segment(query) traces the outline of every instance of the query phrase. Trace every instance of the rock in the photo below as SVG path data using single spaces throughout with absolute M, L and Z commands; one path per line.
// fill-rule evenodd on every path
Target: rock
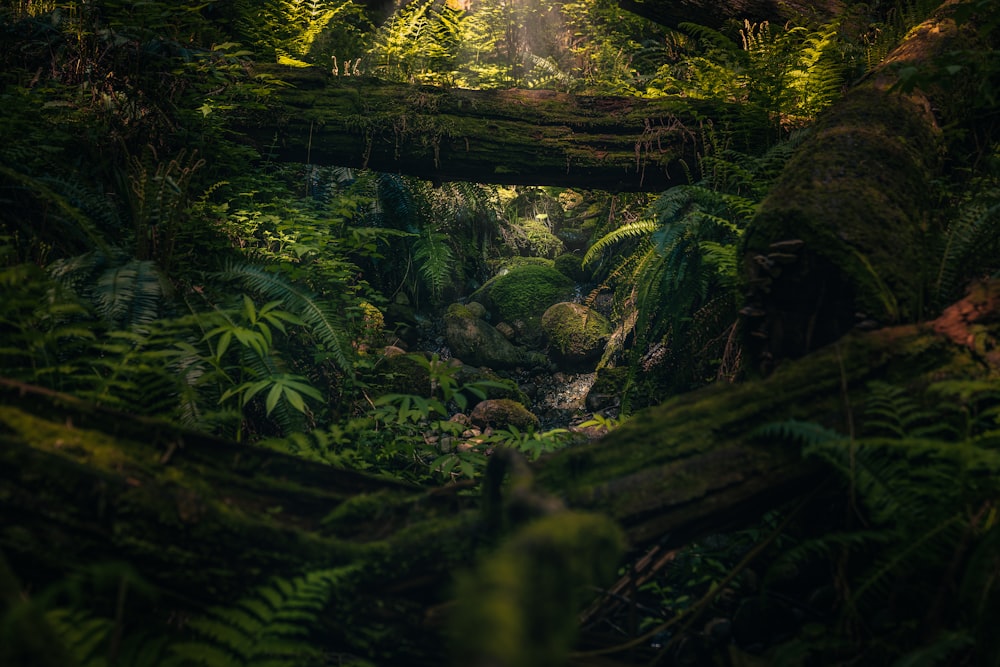
M 494 326 L 506 339 L 511 340 L 514 338 L 516 333 L 514 329 L 509 323 L 505 322 L 501 322 Z
M 582 259 L 580 255 L 571 253 L 565 253 L 555 258 L 554 263 L 554 267 L 559 271 L 574 281 L 579 283 L 587 280 L 588 276 L 582 265 Z
M 554 360 L 569 368 L 597 359 L 603 351 L 612 329 L 610 322 L 604 316 L 582 304 L 564 302 L 548 307 L 541 319 L 541 327 L 549 342 L 549 348 Z
M 530 358 L 524 349 L 517 347 L 509 341 L 492 326 L 482 319 L 474 317 L 463 307 L 464 312 L 452 305 L 445 318 L 445 338 L 452 354 L 466 363 L 478 366 L 486 366 L 490 368 L 513 368 L 527 363 Z
M 470 426 L 472 422 L 468 415 L 461 413 L 456 413 L 449 418 L 450 422 L 456 423 L 466 427 Z
M 483 428 L 490 426 L 497 428 L 506 428 L 510 426 L 515 426 L 520 429 L 537 428 L 540 420 L 522 404 L 509 399 L 489 399 L 478 403 L 469 416 L 473 423 Z
M 487 314 L 487 310 L 483 304 L 475 301 L 472 301 L 465 304 L 466 309 L 475 317 L 482 319 L 486 319 Z
M 387 354 L 376 367 L 373 377 L 368 380 L 372 391 L 376 395 L 399 393 L 429 395 L 431 384 L 428 369 L 409 354 Z
M 572 298 L 574 286 L 573 281 L 550 265 L 529 264 L 514 267 L 505 273 L 490 280 L 480 291 L 486 294 L 498 321 L 537 320 L 551 304 Z

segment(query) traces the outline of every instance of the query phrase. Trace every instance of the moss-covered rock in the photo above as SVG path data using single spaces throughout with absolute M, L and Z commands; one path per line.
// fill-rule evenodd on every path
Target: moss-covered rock
M 562 664 L 577 635 L 579 609 L 591 587 L 608 583 L 614 576 L 625 542 L 618 526 L 601 515 L 561 512 L 543 518 L 521 529 L 478 565 L 477 570 L 462 575 L 457 584 L 457 612 L 452 617 L 455 664 L 517 665 L 524 667 L 545 667 Z
M 471 301 L 464 305 L 470 314 L 478 318 L 485 318 L 487 315 L 487 310 L 482 304 L 476 301 Z
M 552 266 L 528 265 L 514 268 L 492 279 L 483 289 L 487 294 L 499 320 L 512 321 L 539 318 L 551 304 L 570 299 L 573 292 L 573 281 Z
M 512 368 L 536 363 L 537 359 L 525 349 L 514 345 L 485 320 L 471 316 L 471 312 L 463 306 L 456 304 L 445 315 L 445 337 L 453 355 L 467 364 L 497 369 Z
M 582 282 L 588 279 L 588 273 L 583 267 L 582 262 L 582 258 L 579 254 L 569 253 L 565 253 L 555 258 L 554 263 L 555 268 L 575 282 Z
M 562 302 L 553 305 L 546 310 L 541 319 L 541 327 L 549 342 L 550 352 L 555 360 L 566 366 L 576 366 L 598 358 L 603 350 L 612 329 L 610 322 L 601 314 L 581 304 L 569 302 Z
M 522 404 L 510 399 L 488 399 L 477 404 L 471 413 L 470 418 L 474 424 L 484 428 L 488 426 L 496 428 L 505 428 L 512 426 L 522 429 L 535 428 L 539 426 L 539 419 Z
M 563 243 L 549 228 L 542 219 L 530 218 L 519 221 L 518 226 L 525 235 L 530 253 L 534 255 L 551 259 L 566 251 Z
M 419 394 L 430 391 L 430 378 L 427 368 L 419 363 L 416 359 L 406 354 L 400 354 L 390 351 L 384 358 L 377 363 L 372 377 L 368 379 L 373 395 L 380 395 L 396 393 Z

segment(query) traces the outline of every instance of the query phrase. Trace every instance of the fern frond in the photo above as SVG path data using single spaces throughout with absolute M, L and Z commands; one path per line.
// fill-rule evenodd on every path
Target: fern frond
M 418 269 L 435 302 L 439 300 L 445 288 L 449 283 L 454 270 L 455 260 L 453 252 L 446 242 L 446 235 L 427 228 L 421 234 L 414 244 L 413 255 Z
M 591 263 L 595 258 L 611 246 L 626 240 L 648 236 L 658 229 L 660 225 L 653 219 L 644 219 L 626 224 L 610 232 L 593 244 L 588 250 L 583 259 L 584 266 Z
M 34 218 L 27 219 L 20 225 L 20 231 L 27 238 L 42 236 L 45 242 L 70 254 L 96 248 L 108 253 L 109 247 L 101 233 L 87 215 L 71 203 L 69 199 L 54 188 L 50 182 L 24 174 L 4 165 L 0 165 L 0 182 L 6 181 L 12 190 L 27 192 L 35 201 L 36 210 L 47 211 L 48 215 L 41 221 Z M 8 216 L 7 220 L 18 220 L 22 216 Z M 56 223 L 53 230 L 47 229 L 49 222 Z
M 935 285 L 935 295 L 940 303 L 946 303 L 957 297 L 963 283 L 974 277 L 968 274 L 968 266 L 982 266 L 982 262 L 974 261 L 978 258 L 986 257 L 1000 250 L 1000 187 L 988 195 L 974 200 L 961 208 L 957 216 L 949 223 L 938 269 L 938 273 Z
M 114 627 L 111 620 L 95 617 L 83 610 L 59 608 L 48 611 L 45 615 L 45 620 L 62 640 L 68 650 L 76 659 L 81 667 L 106 667 L 106 644 Z
M 350 373 L 353 369 L 353 363 L 350 356 L 351 345 L 350 334 L 341 317 L 319 301 L 315 294 L 306 289 L 289 282 L 277 274 L 255 265 L 236 263 L 230 263 L 220 275 L 223 280 L 235 279 L 241 281 L 247 289 L 260 294 L 269 300 L 281 301 L 285 308 L 297 315 L 305 322 L 310 332 L 331 356 L 342 371 Z
M 865 409 L 865 432 L 872 435 L 891 435 L 899 438 L 953 435 L 955 430 L 942 418 L 940 411 L 922 408 L 904 389 L 882 382 L 873 382 L 868 385 L 869 393 Z
M 308 641 L 308 635 L 319 625 L 320 615 L 335 589 L 356 571 L 356 565 L 308 573 L 290 580 L 278 579 L 259 587 L 231 607 L 212 607 L 205 615 L 191 620 L 189 626 L 199 639 L 172 645 L 173 659 L 168 663 L 177 667 L 193 664 L 214 667 L 295 667 L 318 660 L 318 652 Z
M 757 428 L 751 433 L 751 437 L 763 439 L 776 439 L 786 441 L 794 441 L 806 447 L 823 443 L 842 441 L 846 436 L 814 422 L 807 422 L 791 419 L 783 421 L 767 423 Z

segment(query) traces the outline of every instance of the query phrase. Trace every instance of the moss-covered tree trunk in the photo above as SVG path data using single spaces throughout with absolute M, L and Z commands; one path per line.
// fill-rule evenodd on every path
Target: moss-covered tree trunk
M 949 16 L 956 3 L 948 2 L 930 19 L 913 30 L 876 71 L 821 116 L 768 195 L 747 232 L 743 267 L 750 293 L 745 309 L 748 349 L 761 370 L 767 373 L 780 359 L 796 357 L 835 340 L 856 325 L 871 327 L 926 318 L 928 279 L 939 263 L 931 249 L 937 232 L 933 227 L 938 183 L 949 147 L 941 128 L 948 124 L 961 127 L 972 107 L 960 102 L 962 90 L 947 90 L 932 83 L 905 93 L 899 91 L 900 72 L 931 71 L 937 58 L 951 51 L 976 47 L 970 30 L 960 30 Z
M 682 396 L 640 415 L 605 438 L 551 455 L 530 469 L 513 459 L 499 458 L 484 483 L 485 494 L 464 495 L 461 485 L 426 491 L 261 449 L 182 432 L 175 427 L 98 409 L 68 398 L 10 382 L 0 382 L 0 548 L 24 583 L 35 591 L 84 563 L 125 560 L 168 594 L 155 608 L 135 607 L 132 616 L 162 621 L 173 612 L 233 601 L 240 591 L 270 576 L 329 569 L 342 573 L 327 618 L 323 643 L 331 650 L 366 656 L 384 664 L 440 664 L 443 647 L 441 611 L 452 593 L 453 577 L 497 547 L 500 561 L 482 571 L 504 597 L 503 605 L 533 605 L 531 577 L 547 579 L 550 567 L 562 573 L 606 570 L 616 539 L 602 515 L 619 524 L 632 548 L 660 540 L 679 545 L 706 531 L 740 523 L 794 497 L 825 472 L 801 458 L 797 446 L 755 438 L 754 429 L 769 422 L 796 418 L 847 432 L 851 407 L 862 403 L 869 380 L 886 380 L 901 386 L 925 384 L 929 378 L 985 378 L 1000 372 L 1000 282 L 986 285 L 933 322 L 855 334 L 780 369 L 769 378 L 739 386 L 720 385 Z M 502 569 L 512 559 L 531 564 L 531 576 Z M 549 517 L 550 530 L 519 531 L 538 517 Z M 515 537 L 498 547 L 498 531 L 514 531 Z M 523 549 L 539 555 L 541 562 L 519 556 Z M 505 586 L 529 586 L 512 597 Z M 511 483 L 500 487 L 502 473 L 510 473 Z M 476 599 L 474 581 L 462 585 Z
M 618 0 L 617 4 L 624 9 L 662 25 L 674 27 L 682 23 L 693 23 L 714 28 L 723 27 L 727 22 L 748 20 L 752 22 L 769 21 L 782 23 L 792 20 L 801 25 L 810 22 L 817 23 L 829 21 L 841 15 L 848 6 L 859 3 L 841 0 L 722 0 Z
M 262 152 L 279 159 L 304 163 L 371 168 L 379 171 L 403 173 L 435 181 L 560 185 L 610 190 L 657 191 L 685 181 L 679 160 L 693 161 L 702 124 L 728 111 L 722 105 L 677 97 L 654 99 L 576 96 L 545 90 L 461 90 L 388 83 L 370 79 L 337 77 L 321 70 L 283 68 L 274 71 L 288 86 L 276 91 L 271 110 L 244 121 L 237 129 L 251 139 Z

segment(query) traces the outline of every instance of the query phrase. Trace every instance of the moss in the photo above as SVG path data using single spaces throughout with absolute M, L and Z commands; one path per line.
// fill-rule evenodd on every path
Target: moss
M 524 527 L 479 564 L 475 570 L 460 577 L 457 584 L 456 609 L 451 622 L 456 664 L 487 664 L 547 667 L 564 663 L 576 637 L 578 608 L 591 594 L 589 588 L 607 583 L 615 573 L 624 545 L 621 530 L 604 516 L 583 513 L 561 512 L 540 519 Z
M 499 399 L 487 399 L 476 405 L 470 416 L 473 422 L 481 426 L 490 426 L 498 428 L 505 428 L 512 426 L 522 429 L 536 428 L 539 424 L 539 419 L 523 405 L 515 400 L 503 398 Z
M 558 491 L 577 509 L 609 508 L 613 517 L 630 524 L 630 538 L 645 539 L 691 521 L 691 516 L 710 511 L 715 497 L 743 487 L 761 493 L 781 479 L 793 479 L 807 470 L 796 445 L 756 440 L 752 434 L 760 424 L 789 419 L 816 422 L 836 431 L 847 433 L 842 387 L 846 387 L 851 405 L 861 405 L 871 379 L 905 382 L 908 387 L 944 377 L 977 377 L 989 371 L 973 360 L 970 351 L 956 347 L 916 325 L 884 330 L 866 335 L 854 334 L 803 359 L 780 366 L 768 379 L 735 386 L 719 384 L 677 397 L 633 416 L 598 442 L 571 448 L 548 460 L 536 471 L 539 486 Z
M 565 302 L 555 304 L 547 309 L 541 319 L 541 324 L 556 358 L 572 364 L 593 359 L 600 355 L 612 329 L 610 322 L 604 316 L 581 304 Z
M 543 221 L 531 217 L 520 221 L 518 225 L 525 235 L 532 255 L 553 259 L 565 250 L 563 243 L 549 228 Z
M 869 86 L 855 89 L 818 121 L 809 139 L 800 147 L 763 203 L 746 234 L 746 267 L 752 284 L 768 284 L 756 291 L 752 298 L 771 318 L 764 330 L 770 354 L 775 358 L 795 357 L 838 338 L 855 324 L 857 311 L 883 324 L 917 320 L 922 314 L 930 261 L 928 224 L 935 197 L 931 185 L 939 168 L 939 133 L 922 109 L 906 98 Z M 762 270 L 761 262 L 774 252 L 770 244 L 790 240 L 805 242 L 790 263 L 787 253 L 778 252 L 779 263 Z M 753 358 L 758 343 L 748 339 Z
M 575 282 L 584 282 L 588 277 L 587 271 L 584 270 L 581 256 L 573 253 L 565 253 L 556 257 L 554 261 L 554 267 L 559 271 Z
M 453 303 L 447 307 L 445 317 L 454 317 L 468 319 L 474 319 L 478 317 L 470 308 L 463 304 L 457 303 Z
M 368 380 L 370 384 L 373 395 L 379 395 L 397 393 L 420 394 L 423 389 L 430 391 L 430 376 L 427 368 L 408 355 L 398 355 L 390 357 L 384 357 L 376 367 L 373 377 Z
M 569 299 L 573 292 L 573 284 L 571 280 L 551 266 L 528 265 L 515 268 L 493 279 L 485 286 L 490 300 L 494 305 L 500 320 L 513 321 L 540 317 L 547 308 L 554 303 Z

